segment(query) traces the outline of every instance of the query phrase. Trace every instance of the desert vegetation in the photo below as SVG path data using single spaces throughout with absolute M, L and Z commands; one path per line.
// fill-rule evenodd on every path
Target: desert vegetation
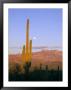
M 30 70 L 31 65 L 31 61 L 30 63 L 26 63 L 21 69 L 21 66 L 18 64 L 15 65 L 13 71 L 11 70 L 9 70 L 9 81 L 61 81 L 62 79 L 62 70 L 59 69 L 59 65 L 56 70 L 53 69 L 49 70 L 48 65 L 46 65 L 44 70 L 42 67 L 42 65 L 41 63 L 39 68 L 36 67 L 32 70 Z
M 9 81 L 62 81 L 62 53 L 61 51 L 53 50 L 49 51 L 51 50 L 46 51 L 36 52 L 32 53 L 32 60 L 29 61 L 32 61 L 24 64 L 21 62 L 24 60 L 21 60 L 21 56 L 20 54 L 14 55 L 9 55 Z

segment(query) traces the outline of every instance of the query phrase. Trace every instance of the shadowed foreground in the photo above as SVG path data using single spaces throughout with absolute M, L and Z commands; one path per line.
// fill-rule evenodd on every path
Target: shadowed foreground
M 9 81 L 62 81 L 62 70 L 59 70 L 59 65 L 57 70 L 48 70 L 48 66 L 46 66 L 46 70 L 42 70 L 41 66 L 40 65 L 40 69 L 35 68 L 35 70 L 30 72 L 29 71 L 29 67 L 24 69 L 26 70 L 25 73 L 19 73 L 19 69 L 20 68 L 16 67 L 16 71 L 12 73 L 13 72 L 9 72 Z
M 22 63 L 21 56 L 21 54 L 14 55 L 13 53 L 13 55 L 9 55 L 9 81 L 62 81 L 62 51 L 56 50 L 43 50 L 45 51 L 33 52 L 32 55 L 32 59 L 31 61 L 30 59 L 31 63 L 25 65 L 25 67 L 24 65 L 22 69 L 20 68 Z M 20 73 L 21 69 L 22 71 L 24 72 Z

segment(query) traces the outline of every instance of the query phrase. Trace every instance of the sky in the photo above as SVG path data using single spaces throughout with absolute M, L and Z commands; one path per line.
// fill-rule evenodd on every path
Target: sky
M 49 9 L 45 8 L 47 9 L 9 9 L 8 12 L 8 42 L 9 52 L 18 52 L 16 48 L 11 49 L 11 47 L 21 47 L 25 44 L 26 36 L 26 23 L 28 17 L 30 21 L 30 27 L 29 38 L 32 39 L 32 45 L 35 46 L 39 46 L 54 47 L 62 47 L 62 9 Z

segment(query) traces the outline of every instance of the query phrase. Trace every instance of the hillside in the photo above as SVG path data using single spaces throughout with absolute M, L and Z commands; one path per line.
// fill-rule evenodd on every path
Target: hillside
M 62 51 L 54 50 L 42 50 L 44 51 L 34 52 L 32 54 L 32 62 L 31 67 L 35 67 L 33 68 L 38 67 L 39 69 L 39 65 L 42 64 L 43 65 L 43 68 L 46 68 L 44 66 L 47 65 L 48 65 L 49 69 L 57 69 L 58 65 L 59 66 L 61 70 L 62 68 Z M 9 60 L 10 66 L 13 64 L 17 63 L 21 63 L 21 54 L 13 54 L 9 55 Z

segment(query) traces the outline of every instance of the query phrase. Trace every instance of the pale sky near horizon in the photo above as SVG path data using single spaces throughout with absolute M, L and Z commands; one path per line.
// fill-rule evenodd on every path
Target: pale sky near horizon
M 8 24 L 9 22 L 8 27 L 8 47 L 22 47 L 23 45 L 24 43 L 25 45 L 26 34 L 25 36 L 26 32 L 26 21 L 29 16 L 30 24 L 30 29 L 29 38 L 33 40 L 32 41 L 33 46 L 43 46 L 50 47 L 54 47 L 59 46 L 57 47 L 62 47 L 62 9 L 9 9 L 8 12 Z M 10 52 L 17 52 L 16 48 L 15 50 L 11 49 L 13 50 L 10 50 Z

